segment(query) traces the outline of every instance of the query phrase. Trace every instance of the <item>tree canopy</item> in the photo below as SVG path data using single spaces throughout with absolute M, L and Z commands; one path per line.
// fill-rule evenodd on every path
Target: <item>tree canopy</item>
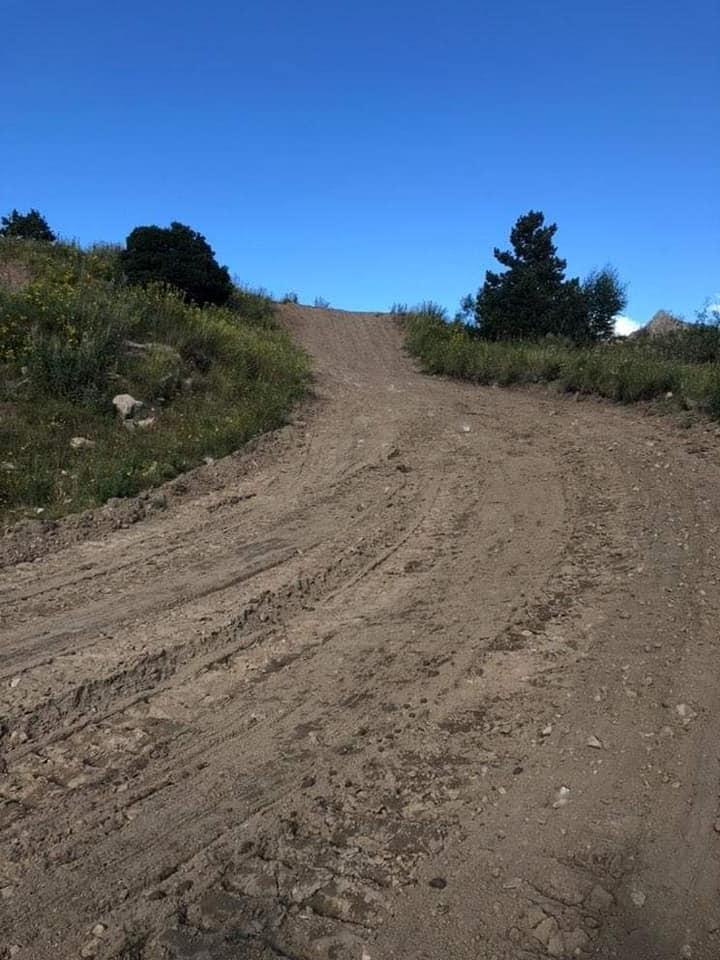
M 492 340 L 511 339 L 533 339 L 548 335 L 564 336 L 577 342 L 609 338 L 613 331 L 613 317 L 625 304 L 625 294 L 614 270 L 608 267 L 591 274 L 583 285 L 578 278 L 565 279 L 566 261 L 558 256 L 554 238 L 557 228 L 556 224 L 546 224 L 543 212 L 531 211 L 517 219 L 510 235 L 511 250 L 494 249 L 494 256 L 506 270 L 502 272 L 487 271 L 484 284 L 475 298 L 466 298 L 461 305 L 463 315 L 473 313 L 477 332 L 481 337 Z
M 137 227 L 127 237 L 126 248 L 121 254 L 121 263 L 129 283 L 145 285 L 152 282 L 164 282 L 182 291 L 188 299 L 200 305 L 226 303 L 234 289 L 227 267 L 218 264 L 213 250 L 201 234 L 178 222 L 173 222 L 168 229 L 154 225 Z
M 8 215 L 0 218 L 0 236 L 19 239 L 26 239 L 52 243 L 56 241 L 56 236 L 49 226 L 46 220 L 39 211 L 33 208 L 25 214 L 21 214 L 17 209 L 13 209 Z

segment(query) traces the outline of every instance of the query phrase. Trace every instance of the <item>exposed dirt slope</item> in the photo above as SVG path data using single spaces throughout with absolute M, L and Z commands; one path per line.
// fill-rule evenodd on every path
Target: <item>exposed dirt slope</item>
M 311 960 L 469 960 L 579 955 L 630 960 L 720 956 L 718 761 L 720 742 L 717 545 L 720 526 L 716 441 L 619 408 L 568 401 L 549 393 L 500 391 L 423 378 L 402 353 L 400 333 L 388 317 L 288 307 L 284 317 L 317 361 L 318 398 L 294 426 L 167 489 L 167 498 L 116 506 L 45 532 L 0 540 L 1 682 L 4 757 L 0 814 L 0 957 L 57 960 L 86 956 L 132 960 Z

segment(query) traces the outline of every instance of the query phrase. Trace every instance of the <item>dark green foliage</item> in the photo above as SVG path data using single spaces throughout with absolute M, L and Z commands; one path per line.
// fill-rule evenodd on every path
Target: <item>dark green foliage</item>
M 494 249 L 494 256 L 506 270 L 500 273 L 487 271 L 485 281 L 476 298 L 469 296 L 462 300 L 456 321 L 467 323 L 474 319 L 474 332 L 485 340 L 533 340 L 550 335 L 562 337 L 580 343 L 612 337 L 613 317 L 625 304 L 625 292 L 614 270 L 610 268 L 591 274 L 583 285 L 575 278 L 565 279 L 566 261 L 558 256 L 554 240 L 556 224 L 546 224 L 544 216 L 540 211 L 531 211 L 518 219 L 510 233 L 511 250 Z
M 121 255 L 121 262 L 128 281 L 132 284 L 144 285 L 160 282 L 173 286 L 183 292 L 187 299 L 199 305 L 213 304 L 222 305 L 228 301 L 234 290 L 227 267 L 218 265 L 212 249 L 201 234 L 178 222 L 173 222 L 169 228 L 154 226 L 143 226 L 135 228 L 127 238 L 126 248 Z
M 494 249 L 494 256 L 506 269 L 504 273 L 487 272 L 485 282 L 478 294 L 475 305 L 475 315 L 478 332 L 482 338 L 493 340 L 533 339 L 550 334 L 568 336 L 575 340 L 586 339 L 588 335 L 585 306 L 578 280 L 565 282 L 566 261 L 558 257 L 553 239 L 557 229 L 555 224 L 545 225 L 544 215 L 537 211 L 531 211 L 517 220 L 510 234 L 512 250 Z
M 582 288 L 587 307 L 589 328 L 592 339 L 599 340 L 606 340 L 612 338 L 614 334 L 614 317 L 624 309 L 627 303 L 626 290 L 613 267 L 607 266 L 599 271 L 593 271 L 584 282 Z
M 33 208 L 27 214 L 21 214 L 17 209 L 13 209 L 10 214 L 1 218 L 0 236 L 16 239 L 31 240 L 51 243 L 55 242 L 56 237 L 45 219 L 38 210 Z
M 288 291 L 284 296 L 281 301 L 284 304 L 298 304 L 299 302 L 297 293 L 293 291 Z

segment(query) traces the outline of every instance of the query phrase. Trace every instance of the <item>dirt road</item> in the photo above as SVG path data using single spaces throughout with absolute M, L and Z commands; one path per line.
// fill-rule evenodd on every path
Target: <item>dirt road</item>
M 718 546 L 720 459 L 714 429 L 681 427 L 642 413 L 545 393 L 482 389 L 420 376 L 402 352 L 400 333 L 388 317 L 286 307 L 284 317 L 317 361 L 317 398 L 296 423 L 245 452 L 173 483 L 165 492 L 0 542 L 0 715 L 3 719 L 0 824 L 0 958 L 62 960 L 78 957 L 192 960 L 486 960 L 581 956 L 635 960 L 720 957 L 719 818 L 720 695 Z

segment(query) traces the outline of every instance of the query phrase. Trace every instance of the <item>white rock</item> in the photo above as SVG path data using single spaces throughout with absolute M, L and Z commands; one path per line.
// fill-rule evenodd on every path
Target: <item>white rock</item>
M 17 470 L 17 466 L 13 463 L 9 461 L 4 461 L 0 464 L 0 468 L 4 471 L 9 472 L 13 472 Z
M 102 938 L 106 931 L 106 927 L 103 923 L 98 923 L 93 927 L 92 932 L 93 936 L 97 938 Z
M 81 436 L 71 437 L 70 446 L 73 449 L 93 448 L 95 445 L 95 441 Z
M 553 804 L 553 808 L 559 808 L 565 806 L 569 802 L 570 790 L 567 786 L 561 786 L 557 793 L 555 802 Z
M 603 744 L 598 738 L 592 735 L 586 741 L 587 746 L 596 749 L 603 749 Z
M 138 428 L 142 429 L 146 429 L 151 427 L 156 423 L 156 418 L 152 416 L 141 419 L 136 419 L 133 421 Z
M 134 417 L 143 409 L 144 405 L 142 402 L 137 400 L 128 394 L 119 394 L 112 398 L 112 403 L 121 419 L 129 419 Z
M 638 887 L 634 887 L 631 891 L 631 899 L 634 905 L 639 908 L 643 907 L 646 901 L 646 894 Z

